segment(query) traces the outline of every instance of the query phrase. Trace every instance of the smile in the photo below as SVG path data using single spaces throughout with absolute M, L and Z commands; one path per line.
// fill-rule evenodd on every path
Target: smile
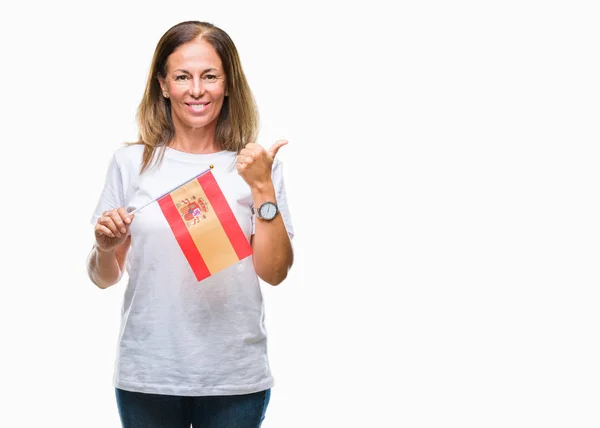
M 206 110 L 210 103 L 186 103 L 186 106 L 187 104 L 189 110 L 196 113 L 205 111 Z

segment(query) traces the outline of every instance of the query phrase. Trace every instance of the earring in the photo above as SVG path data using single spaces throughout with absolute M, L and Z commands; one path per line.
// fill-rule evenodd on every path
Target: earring
M 163 96 L 166 98 L 169 98 L 169 96 L 167 92 L 163 92 Z

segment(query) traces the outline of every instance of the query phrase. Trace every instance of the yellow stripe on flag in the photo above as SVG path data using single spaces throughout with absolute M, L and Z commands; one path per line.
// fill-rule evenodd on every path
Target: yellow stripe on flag
M 211 274 L 219 271 L 240 260 L 239 259 L 212 206 L 208 203 L 208 199 L 201 185 L 196 179 L 171 192 L 171 196 L 175 204 L 187 197 L 190 201 L 193 196 L 206 202 L 208 206 L 208 210 L 205 214 L 206 218 L 201 219 L 198 223 L 186 226 L 199 252 Z

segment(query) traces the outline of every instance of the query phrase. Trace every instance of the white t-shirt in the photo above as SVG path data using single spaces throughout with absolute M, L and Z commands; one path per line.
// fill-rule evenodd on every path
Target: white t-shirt
M 274 386 L 267 355 L 267 335 L 264 322 L 264 309 L 259 281 L 250 256 L 200 282 L 196 278 L 174 236 L 158 204 L 153 203 L 136 213 L 130 228 L 131 245 L 126 264 L 129 279 L 124 296 L 114 375 L 114 387 L 137 392 L 190 396 L 248 394 Z M 140 174 L 143 146 L 135 145 L 117 149 L 110 163 L 104 188 L 92 219 L 94 225 L 104 211 L 120 207 L 135 209 L 173 189 L 213 165 L 212 172 L 246 237 L 250 239 L 254 225 L 251 190 L 236 170 L 236 153 L 227 151 L 210 154 L 190 154 L 167 148 L 161 164 Z M 276 191 L 277 202 L 289 236 L 294 234 L 287 204 L 281 164 L 276 157 L 272 170 L 272 178 Z

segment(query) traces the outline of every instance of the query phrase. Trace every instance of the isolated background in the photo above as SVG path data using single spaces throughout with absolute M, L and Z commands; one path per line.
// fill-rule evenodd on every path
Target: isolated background
M 362 1 L 240 2 L 186 0 L 175 2 L 22 2 L 3 5 L 0 14 L 2 121 L 0 144 L 2 274 L 0 380 L 4 392 L 0 427 L 119 427 L 111 380 L 124 282 L 103 292 L 88 281 L 84 262 L 94 240 L 89 220 L 100 192 L 110 155 L 124 142 L 136 139 L 135 116 L 155 44 L 169 27 L 182 20 L 207 20 L 225 29 L 235 41 L 260 108 L 262 123 L 260 143 L 267 147 L 281 137 L 291 142 L 280 151 L 295 228 L 295 265 L 283 286 L 264 286 L 270 357 L 276 383 L 264 428 L 377 427 L 437 428 L 598 427 L 600 390 L 598 327 L 599 191 L 599 15 L 593 1 L 407 2 Z

